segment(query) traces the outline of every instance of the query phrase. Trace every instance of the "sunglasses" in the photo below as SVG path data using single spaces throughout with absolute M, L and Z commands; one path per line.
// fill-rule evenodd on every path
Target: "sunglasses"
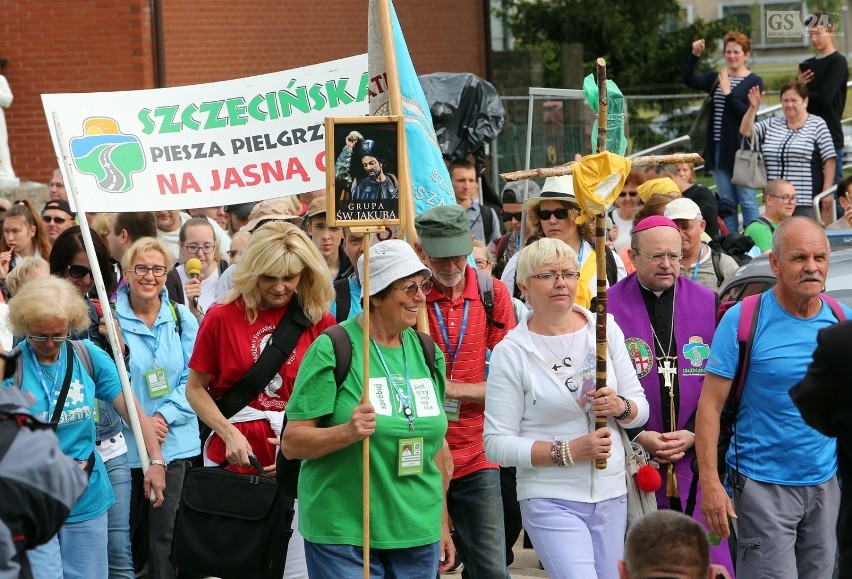
M 78 265 L 69 265 L 67 269 L 68 275 L 73 278 L 77 279 L 81 279 L 87 276 L 92 276 L 92 270 L 84 266 Z
M 631 197 L 637 197 L 638 195 L 638 191 L 622 191 L 619 195 L 619 197 L 624 197 L 629 195 Z
M 410 298 L 414 298 L 417 294 L 418 290 L 422 291 L 424 295 L 429 293 L 433 286 L 432 281 L 427 279 L 419 285 L 413 282 L 403 287 L 395 287 L 393 288 L 404 293 Z
M 552 210 L 537 209 L 537 215 L 541 221 L 545 221 L 549 220 L 552 216 L 559 220 L 567 219 L 568 215 L 568 208 L 560 208 Z
M 61 225 L 69 221 L 65 218 L 57 216 L 42 216 L 42 221 L 47 224 L 49 224 L 52 222 L 58 224 L 56 225 Z
M 507 223 L 513 220 L 521 221 L 522 217 L 522 212 L 502 212 L 502 220 Z

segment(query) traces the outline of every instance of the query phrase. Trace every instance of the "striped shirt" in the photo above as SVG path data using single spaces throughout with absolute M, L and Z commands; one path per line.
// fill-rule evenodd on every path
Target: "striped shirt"
M 825 161 L 836 156 L 830 132 L 824 120 L 816 115 L 808 115 L 804 125 L 796 130 L 788 129 L 786 117 L 773 117 L 755 124 L 755 133 L 759 139 L 767 171 L 767 180 L 785 179 L 795 187 L 798 205 L 813 206 L 813 197 L 821 192 L 824 180 L 823 166 Z
M 485 310 L 480 298 L 475 270 L 466 265 L 465 288 L 460 297 L 453 301 L 434 287 L 427 296 L 427 309 L 430 334 L 445 354 L 448 379 L 463 383 L 477 383 L 485 380 L 486 349 L 493 349 L 516 324 L 510 295 L 505 285 L 494 279 L 494 320 L 505 325 L 500 329 L 487 321 Z M 461 402 L 459 421 L 450 421 L 446 437 L 454 462 L 454 479 L 488 468 L 497 468 L 496 464 L 488 462 L 485 457 L 483 441 L 484 417 L 484 403 Z M 453 360 L 450 350 L 455 353 L 458 343 L 466 300 L 469 304 L 467 323 L 458 356 Z M 444 340 L 435 309 L 436 303 L 440 310 L 450 343 L 449 348 Z
M 713 140 L 719 142 L 721 139 L 722 118 L 725 113 L 726 103 L 726 98 L 717 82 L 715 88 L 713 95 L 714 116 L 713 117 Z M 729 77 L 732 91 L 745 77 Z

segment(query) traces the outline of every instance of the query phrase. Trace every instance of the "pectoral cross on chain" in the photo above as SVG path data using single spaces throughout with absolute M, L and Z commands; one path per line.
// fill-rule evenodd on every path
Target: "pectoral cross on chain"
M 658 358 L 657 362 L 658 368 L 658 373 L 663 376 L 664 385 L 668 390 L 671 396 L 673 388 L 673 383 L 672 378 L 677 374 L 677 370 L 670 357 L 664 357 L 662 358 Z

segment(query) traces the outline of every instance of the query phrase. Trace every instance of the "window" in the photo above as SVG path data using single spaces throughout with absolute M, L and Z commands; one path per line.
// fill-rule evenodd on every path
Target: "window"
M 754 3 L 741 3 L 720 5 L 719 10 L 720 17 L 731 17 L 740 22 L 751 30 L 750 38 L 753 48 L 806 47 L 810 44 L 802 28 L 802 22 L 808 13 L 805 3 L 801 0 L 789 0 L 787 1 L 766 1 Z

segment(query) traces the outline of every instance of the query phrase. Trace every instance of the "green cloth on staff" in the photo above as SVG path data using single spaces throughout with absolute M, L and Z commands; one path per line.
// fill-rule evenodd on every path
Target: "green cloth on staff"
M 606 151 L 624 156 L 627 146 L 625 134 L 624 96 L 614 81 L 607 79 L 607 134 Z M 587 101 L 593 111 L 598 112 L 599 100 L 598 86 L 594 74 L 590 74 L 584 79 L 583 88 Z M 596 118 L 593 126 L 591 136 L 592 151 L 597 151 L 598 122 Z

